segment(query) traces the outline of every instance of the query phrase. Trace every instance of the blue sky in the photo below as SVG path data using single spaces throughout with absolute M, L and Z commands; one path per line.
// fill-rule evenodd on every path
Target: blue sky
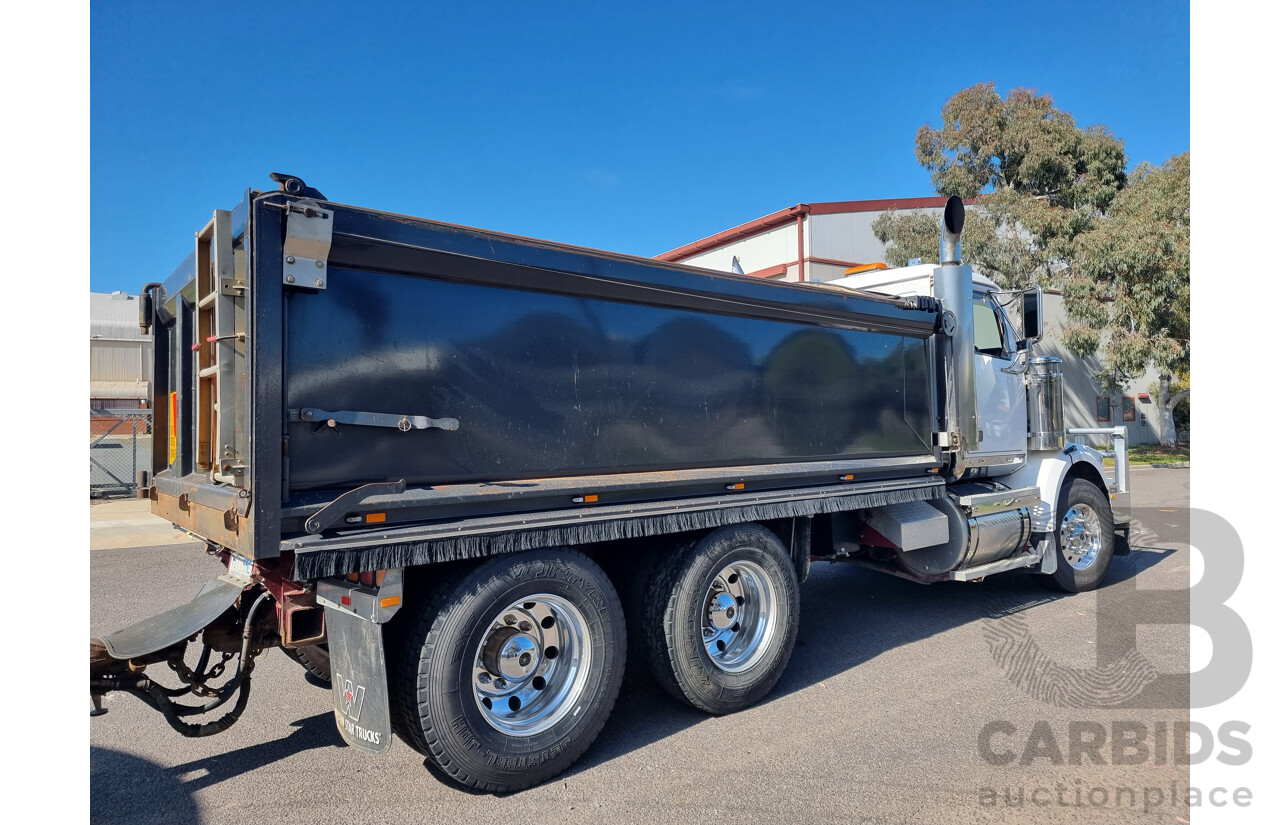
M 496 1 L 480 4 L 408 3 L 208 4 L 120 3 L 91 6 L 91 290 L 132 290 L 165 276 L 191 249 L 194 235 L 215 208 L 231 207 L 248 187 L 270 188 L 269 171 L 297 173 L 336 201 L 640 255 L 655 254 L 797 202 L 932 195 L 928 174 L 915 162 L 912 143 L 917 127 L 938 120 L 942 103 L 958 89 L 989 79 L 1002 93 L 1020 85 L 1047 92 L 1082 125 L 1104 123 L 1125 141 L 1130 161 L 1160 161 L 1189 148 L 1189 9 L 1165 4 L 1078 2 L 1070 7 L 968 3 L 948 23 L 945 4 L 767 3 L 521 3 Z

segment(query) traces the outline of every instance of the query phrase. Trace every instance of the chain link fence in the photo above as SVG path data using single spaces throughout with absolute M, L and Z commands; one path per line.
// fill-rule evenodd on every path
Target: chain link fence
M 152 411 L 148 409 L 119 409 L 90 407 L 90 496 L 98 497 L 133 495 L 137 492 L 139 471 L 150 471 L 152 443 Z

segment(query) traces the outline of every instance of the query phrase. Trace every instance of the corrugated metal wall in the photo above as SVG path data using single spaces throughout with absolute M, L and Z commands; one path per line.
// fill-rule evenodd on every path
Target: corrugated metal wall
M 90 398 L 104 400 L 118 399 L 136 401 L 147 397 L 147 384 L 152 345 L 150 335 L 143 335 L 138 323 L 139 297 L 118 292 L 109 294 L 90 293 Z
M 139 326 L 139 297 L 119 292 L 110 294 L 90 293 L 90 428 L 90 496 L 129 494 L 136 489 L 138 471 L 150 469 L 151 451 L 151 413 L 144 408 L 148 397 L 152 336 L 143 334 Z
M 95 383 L 146 382 L 149 370 L 144 366 L 150 361 L 151 341 L 91 340 L 90 347 L 91 364 L 90 369 L 91 380 Z
M 806 231 L 811 238 L 812 257 L 861 263 L 884 262 L 885 245 L 877 239 L 871 229 L 871 223 L 883 213 L 879 211 L 811 215 Z M 820 272 L 815 268 L 813 280 L 825 281 L 844 276 L 844 268 L 823 266 Z M 904 214 L 923 212 L 941 214 L 941 208 L 916 210 L 902 210 Z

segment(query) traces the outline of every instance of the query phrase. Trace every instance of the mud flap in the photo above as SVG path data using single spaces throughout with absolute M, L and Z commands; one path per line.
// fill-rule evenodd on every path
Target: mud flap
M 1040 563 L 1036 572 L 1043 574 L 1053 574 L 1058 568 L 1058 555 L 1055 535 L 1051 532 L 1042 534 L 1033 534 L 1035 551 L 1041 555 Z
M 325 606 L 325 619 L 331 663 L 331 679 L 336 724 L 345 741 L 352 746 L 371 753 L 383 754 L 391 745 L 391 731 L 386 669 L 381 625 L 336 608 Z

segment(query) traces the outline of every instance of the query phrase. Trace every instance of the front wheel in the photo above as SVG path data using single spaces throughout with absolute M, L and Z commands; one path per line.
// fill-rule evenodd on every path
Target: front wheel
M 1062 490 L 1059 498 L 1054 543 L 1058 555 L 1056 572 L 1037 577 L 1047 586 L 1068 592 L 1083 592 L 1096 588 L 1105 576 L 1113 557 L 1114 545 L 1113 517 L 1108 496 L 1094 484 L 1083 478 L 1077 477 L 1069 480 Z
M 642 620 L 646 655 L 657 682 L 674 697 L 707 712 L 719 715 L 742 710 L 763 698 L 780 678 L 794 648 L 799 622 L 798 586 L 795 569 L 786 549 L 772 532 L 756 524 L 723 527 L 692 543 L 675 547 L 648 585 Z
M 439 769 L 464 785 L 488 792 L 507 792 L 529 787 L 562 772 L 585 751 L 599 733 L 617 698 L 625 662 L 626 636 L 618 595 L 601 569 L 586 556 L 567 550 L 546 550 L 492 558 L 438 587 L 406 632 L 395 678 L 395 730 Z

